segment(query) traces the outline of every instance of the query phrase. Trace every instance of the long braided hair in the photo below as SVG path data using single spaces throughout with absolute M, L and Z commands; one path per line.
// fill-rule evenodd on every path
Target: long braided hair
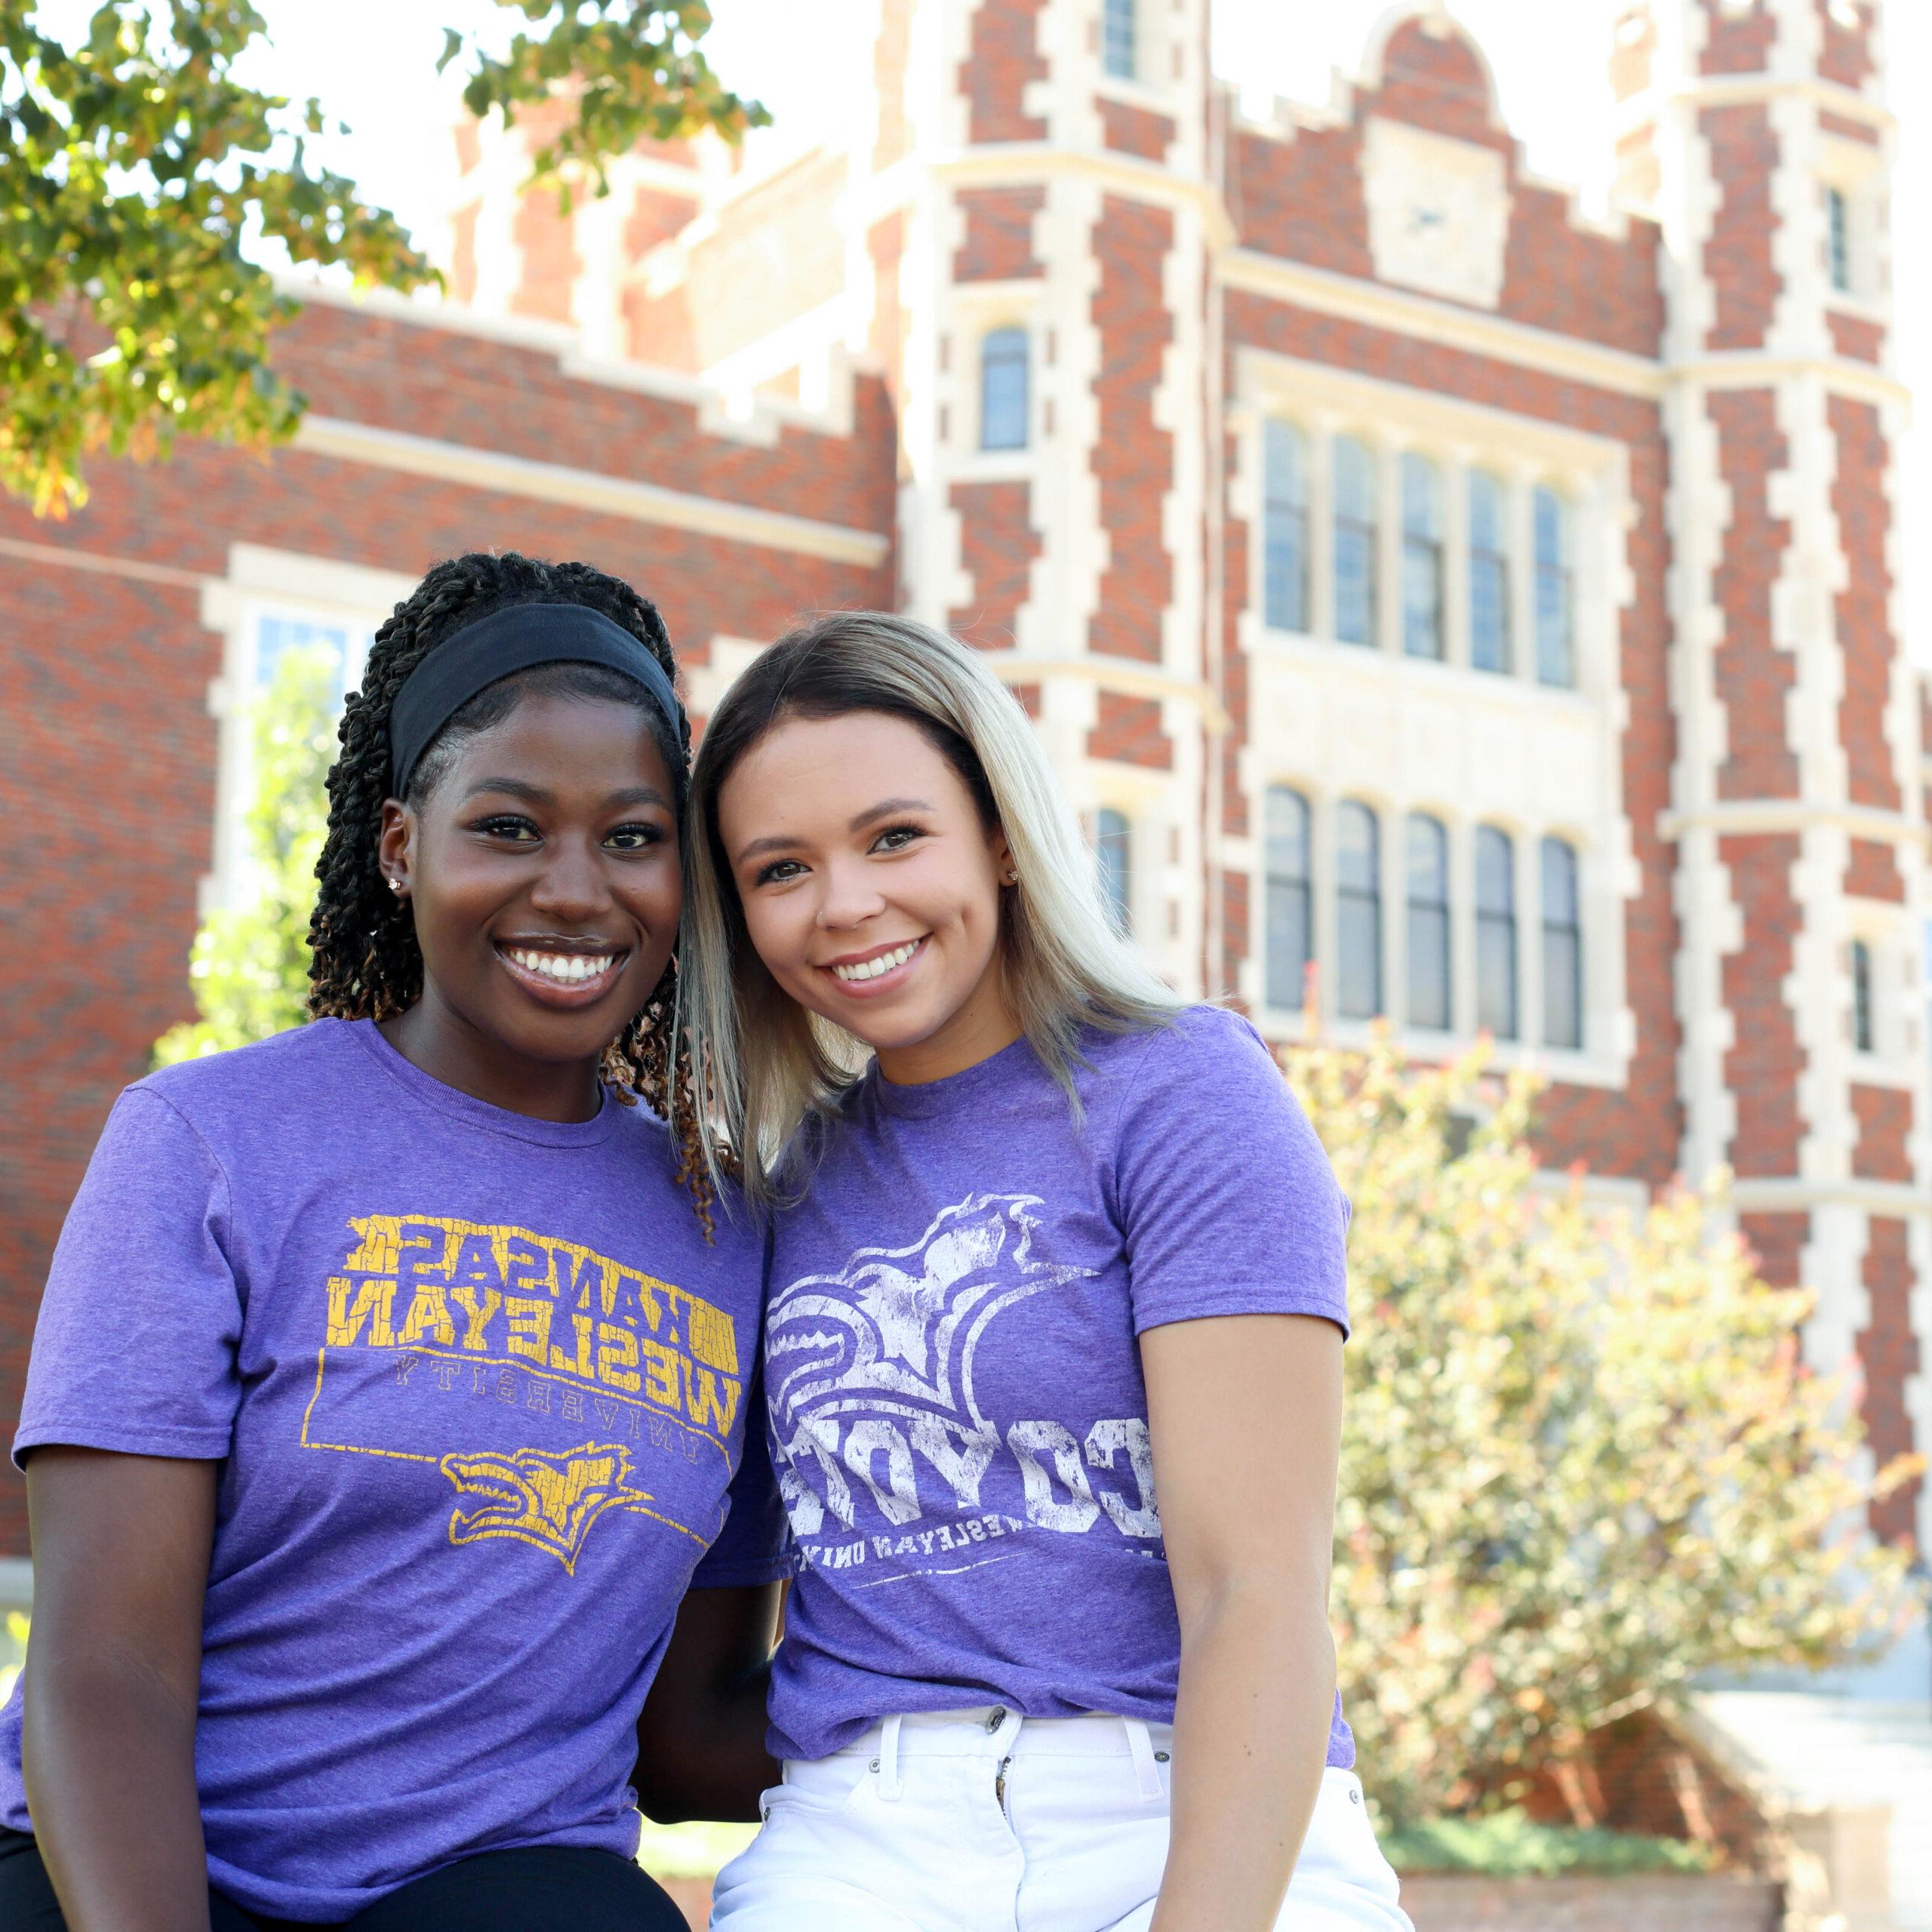
M 384 1020 L 411 1006 L 423 992 L 423 966 L 411 906 L 387 889 L 378 860 L 382 808 L 391 790 L 390 713 L 397 693 L 421 660 L 456 632 L 499 608 L 529 603 L 573 603 L 601 612 L 644 643 L 674 681 L 678 672 L 666 632 L 655 606 L 621 580 L 581 562 L 549 563 L 515 554 L 472 552 L 436 564 L 376 633 L 359 690 L 349 697 L 340 729 L 340 754 L 327 777 L 330 812 L 310 928 L 310 1017 Z M 625 1105 L 642 1100 L 671 1125 L 679 1147 L 678 1180 L 690 1192 L 707 1238 L 713 1234 L 712 1200 L 687 1053 L 674 1050 L 675 956 L 644 1007 L 604 1051 L 601 1075 Z M 652 726 L 681 804 L 690 757 L 690 723 L 680 712 L 675 740 L 658 709 L 632 681 L 601 666 L 561 663 L 516 675 L 479 692 L 451 718 L 417 762 L 403 802 L 419 808 L 452 764 L 461 744 L 506 718 L 521 697 L 536 691 L 632 704 Z

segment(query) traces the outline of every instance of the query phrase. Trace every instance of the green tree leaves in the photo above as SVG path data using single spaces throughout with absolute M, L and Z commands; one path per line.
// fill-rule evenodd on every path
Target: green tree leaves
M 1542 1186 L 1528 1146 L 1533 1085 L 1485 1088 L 1476 1058 L 1443 1069 L 1412 1068 L 1385 1039 L 1364 1056 L 1320 1048 L 1294 1056 L 1290 1075 L 1354 1203 L 1349 1274 L 1358 1327 L 1350 1344 L 1333 1597 L 1345 1699 L 1381 1809 L 1398 1826 L 1502 1801 L 1534 1770 L 1574 1756 L 1589 1730 L 1709 1672 L 1830 1663 L 1884 1635 L 1903 1607 L 1906 1556 L 1862 1541 L 1866 1502 L 1912 1473 L 1903 1463 L 1872 1481 L 1861 1474 L 1862 1438 L 1844 1383 L 1807 1371 L 1799 1345 L 1810 1296 L 1766 1287 L 1724 1220 L 1723 1189 L 1678 1192 L 1627 1215 L 1592 1213 L 1574 1191 Z
M 322 110 L 242 85 L 232 70 L 264 26 L 248 0 L 106 0 L 93 14 L 85 40 L 71 51 L 35 26 L 34 0 L 0 0 L 0 486 L 31 499 L 36 514 L 59 515 L 85 501 L 83 458 L 99 450 L 145 460 L 164 457 L 183 433 L 263 449 L 294 434 L 305 402 L 269 365 L 271 334 L 294 309 L 244 249 L 279 242 L 294 262 L 348 270 L 358 283 L 409 291 L 436 278 L 392 216 L 361 198 L 351 181 L 311 163 L 306 141 L 323 128 Z M 710 20 L 702 4 L 642 7 L 616 0 L 500 0 L 530 22 L 500 60 L 478 53 L 465 100 L 475 113 L 539 109 L 561 123 L 537 157 L 536 175 L 564 186 L 638 143 L 715 128 L 731 138 L 764 115 L 721 86 L 695 45 Z M 466 45 L 454 32 L 446 38 L 445 64 Z

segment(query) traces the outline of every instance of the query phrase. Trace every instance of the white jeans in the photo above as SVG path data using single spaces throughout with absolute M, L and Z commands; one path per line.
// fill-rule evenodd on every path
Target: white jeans
M 844 1750 L 822 1761 L 786 1762 L 781 1784 L 764 1794 L 762 1829 L 749 1848 L 718 1875 L 711 1924 L 715 1932 L 1147 1932 L 1168 1850 L 1172 1728 L 1109 1716 L 1029 1720 L 997 1708 L 889 1719 Z M 1378 1849 L 1353 1773 L 1327 1770 L 1275 1932 L 1414 1932 L 1398 1903 L 1398 1880 Z

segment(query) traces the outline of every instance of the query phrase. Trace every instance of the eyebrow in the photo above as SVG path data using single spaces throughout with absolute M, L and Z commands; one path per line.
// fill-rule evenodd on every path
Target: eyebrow
M 934 812 L 937 808 L 928 801 L 908 797 L 886 799 L 855 815 L 848 823 L 848 832 L 856 833 L 880 820 L 908 811 Z M 749 841 L 737 853 L 735 862 L 740 863 L 768 852 L 791 849 L 799 842 L 795 838 L 780 835 L 764 837 Z
M 466 801 L 488 792 L 500 793 L 534 804 L 554 804 L 556 795 L 548 789 L 519 780 L 502 777 L 486 777 L 469 787 L 464 795 Z M 605 810 L 650 804 L 671 810 L 670 801 L 657 788 L 648 785 L 623 788 L 609 794 L 603 802 Z

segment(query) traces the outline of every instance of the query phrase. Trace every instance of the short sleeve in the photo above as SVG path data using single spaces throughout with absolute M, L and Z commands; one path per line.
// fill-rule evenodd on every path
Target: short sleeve
M 58 1242 L 38 1318 L 14 1458 L 20 1464 L 32 1448 L 56 1443 L 153 1456 L 216 1460 L 227 1454 L 240 1391 L 235 1359 L 241 1328 L 241 1297 L 223 1247 L 229 1211 L 226 1178 L 207 1144 L 168 1100 L 139 1086 L 122 1094 L 103 1130 Z
M 721 1534 L 698 1564 L 690 1581 L 691 1588 L 708 1588 L 764 1584 L 790 1576 L 795 1567 L 789 1548 L 788 1526 L 766 1446 L 761 1410 L 752 1416 L 743 1459 L 728 1492 L 728 1513 Z
M 1219 1315 L 1279 1312 L 1324 1317 L 1348 1334 L 1345 1252 L 1348 1206 L 1314 1131 L 1260 1038 L 1243 1018 L 1217 1008 L 1192 1008 L 1152 1038 L 1121 1098 L 1115 1144 L 1114 1200 L 1127 1248 L 1134 1331 Z

